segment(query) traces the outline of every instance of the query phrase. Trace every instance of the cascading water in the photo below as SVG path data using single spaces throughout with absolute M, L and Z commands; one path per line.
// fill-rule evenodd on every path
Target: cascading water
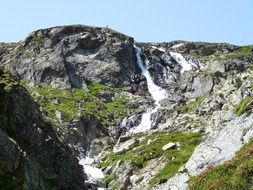
M 137 133 L 144 132 L 152 128 L 152 123 L 151 116 L 159 109 L 160 105 L 160 103 L 159 102 L 167 97 L 167 92 L 163 89 L 155 84 L 149 72 L 144 65 L 142 60 L 141 57 L 141 48 L 134 46 L 136 54 L 137 62 L 138 65 L 142 72 L 142 75 L 146 78 L 147 82 L 148 90 L 152 97 L 155 102 L 155 108 L 151 109 L 148 109 L 142 116 L 141 123 L 137 126 L 129 130 L 131 131 L 128 132 L 133 133 Z
M 154 83 L 152 78 L 149 72 L 144 65 L 142 60 L 141 57 L 141 49 L 138 47 L 134 46 L 136 52 L 137 62 L 138 65 L 142 72 L 142 75 L 144 75 L 147 81 L 148 89 L 152 97 L 155 101 L 157 103 L 162 100 L 166 98 L 167 96 L 167 94 L 165 90 L 158 86 Z
M 141 49 L 135 46 L 134 46 L 136 54 L 137 59 L 137 63 L 142 72 L 142 75 L 144 75 L 147 81 L 148 90 L 150 93 L 152 97 L 155 102 L 155 108 L 151 108 L 146 111 L 142 116 L 141 123 L 137 126 L 129 130 L 130 133 L 137 133 L 146 131 L 150 129 L 151 129 L 152 125 L 151 116 L 158 110 L 160 106 L 159 102 L 167 97 L 167 94 L 165 90 L 158 86 L 154 83 L 151 76 L 149 72 L 145 67 L 141 58 Z M 93 166 L 94 160 L 89 155 L 84 158 L 79 159 L 79 164 L 83 166 L 85 174 L 86 174 L 88 178 L 87 181 L 88 183 L 97 184 L 98 180 L 102 180 L 104 177 L 103 173 L 100 169 Z M 103 190 L 103 188 L 99 188 L 99 190 Z M 123 119 L 123 123 L 126 122 Z
M 192 61 L 188 61 L 179 53 L 174 52 L 170 52 L 170 54 L 177 63 L 182 67 L 181 72 L 182 75 L 185 71 L 193 70 L 191 69 L 195 68 L 197 69 L 202 67 L 202 65 L 198 62 L 197 64 Z
M 84 172 L 87 176 L 87 177 L 86 183 L 95 184 L 93 185 L 98 185 L 103 184 L 103 181 L 104 175 L 101 169 L 98 168 L 94 166 L 94 162 L 95 162 L 93 158 L 88 154 L 88 155 L 79 159 L 79 164 L 83 166 Z M 96 188 L 99 190 L 104 190 L 104 188 L 100 187 Z
M 161 106 L 160 101 L 168 97 L 167 91 L 163 89 L 155 84 L 149 72 L 143 63 L 141 56 L 141 48 L 134 46 L 136 54 L 137 62 L 138 65 L 142 72 L 142 75 L 146 78 L 148 90 L 152 97 L 155 102 L 155 107 L 149 109 L 142 115 L 141 122 L 138 126 L 134 127 L 129 130 L 129 133 L 137 133 L 144 132 L 149 130 L 153 127 L 152 124 L 153 124 L 151 116 L 158 111 L 159 107 Z M 97 186 L 101 186 L 102 187 L 97 187 L 98 190 L 104 190 L 103 185 L 103 181 L 104 175 L 101 169 L 98 168 L 94 166 L 95 161 L 89 154 L 85 157 L 81 157 L 79 160 L 79 164 L 83 166 L 85 174 L 87 175 L 87 179 L 86 182 Z M 181 74 L 194 68 L 201 68 L 202 66 L 200 62 L 195 63 L 192 61 L 187 61 L 181 54 L 173 52 L 170 52 L 170 54 L 177 62 L 182 68 L 181 70 Z M 132 117 L 126 118 L 122 121 L 122 126 L 126 125 L 127 121 L 132 119 L 133 115 Z

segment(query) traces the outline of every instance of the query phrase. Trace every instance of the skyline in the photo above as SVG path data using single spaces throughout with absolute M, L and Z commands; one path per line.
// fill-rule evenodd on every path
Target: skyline
M 239 45 L 253 44 L 253 28 L 251 19 L 253 18 L 253 2 L 249 0 L 240 1 L 238 0 L 207 0 L 204 2 L 200 0 L 157 0 L 157 2 L 141 0 L 136 1 L 132 0 L 120 2 L 113 0 L 102 1 L 96 0 L 74 0 L 70 2 L 66 0 L 59 0 L 51 1 L 47 0 L 38 3 L 31 0 L 22 1 L 14 0 L 10 0 L 2 3 L 3 10 L 0 13 L 2 20 L 2 28 L 0 31 L 0 42 L 14 42 L 24 40 L 27 35 L 35 30 L 62 25 L 80 24 L 104 27 L 108 27 L 132 37 L 139 42 L 167 42 L 175 40 L 198 41 L 228 43 Z

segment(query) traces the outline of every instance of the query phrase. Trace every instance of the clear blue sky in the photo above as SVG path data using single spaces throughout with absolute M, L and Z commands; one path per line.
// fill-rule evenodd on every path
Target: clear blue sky
M 138 41 L 167 42 L 173 40 L 205 41 L 216 42 L 226 42 L 236 44 L 253 44 L 253 0 L 39 0 L 2 0 L 1 5 L 0 18 L 1 22 L 0 37 L 1 42 L 19 41 L 25 38 L 28 34 L 34 30 L 58 25 L 79 24 L 85 24 L 99 26 L 108 26 L 133 37 Z

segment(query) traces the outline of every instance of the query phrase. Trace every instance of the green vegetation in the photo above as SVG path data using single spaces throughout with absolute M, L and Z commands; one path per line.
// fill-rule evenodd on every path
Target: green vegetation
M 121 185 L 117 182 L 114 182 L 111 187 L 112 190 L 118 190 L 120 186 Z
M 253 53 L 253 46 L 244 46 L 242 47 L 241 47 L 237 50 L 229 53 L 228 52 L 227 57 L 231 59 L 242 56 L 248 56 Z
M 245 57 L 249 56 L 253 54 L 253 46 L 243 46 L 233 51 L 229 50 L 227 51 L 229 52 L 224 52 L 224 50 L 219 50 L 219 49 L 215 51 L 210 55 L 208 55 L 200 58 L 205 61 L 206 61 L 214 59 L 219 60 L 225 60 L 232 59 L 240 57 Z
M 22 54 L 25 50 L 25 47 L 22 45 L 21 44 L 18 48 L 18 49 Z
M 4 90 L 6 91 L 10 91 L 12 88 L 14 86 L 18 84 L 11 76 L 9 73 L 4 73 L 0 68 L 0 85 L 3 85 L 4 86 Z
M 248 190 L 252 189 L 253 185 L 253 180 L 252 182 L 253 176 L 253 142 L 252 140 L 240 150 L 233 159 L 221 165 L 214 167 L 209 168 L 198 176 L 194 177 L 190 180 L 190 189 L 195 190 L 238 190 L 243 189 Z
M 252 112 L 253 100 L 253 96 L 249 96 L 251 97 L 248 97 L 243 100 L 237 105 L 236 105 L 234 109 L 234 113 L 238 116 L 240 116 L 245 113 L 250 113 Z
M 166 160 L 166 164 L 164 168 L 150 181 L 150 187 L 160 182 L 173 176 L 179 169 L 189 158 L 194 150 L 201 140 L 201 135 L 197 133 L 172 133 L 174 134 L 166 133 L 156 133 L 146 137 L 145 139 L 138 143 L 134 145 L 129 150 L 122 154 L 118 155 L 114 153 L 111 153 L 106 156 L 105 160 L 101 163 L 101 167 L 105 168 L 111 165 L 114 166 L 119 160 L 124 161 L 130 161 L 134 171 L 144 167 L 148 162 L 150 160 L 155 158 L 164 157 Z M 170 142 L 180 142 L 180 148 L 163 151 L 162 148 L 165 145 Z M 114 178 L 111 175 L 109 179 Z M 108 183 L 108 179 L 106 182 Z
M 108 174 L 104 176 L 104 180 L 106 184 L 108 184 L 113 180 L 112 175 Z
M 248 70 L 252 71 L 253 69 L 253 64 L 246 64 L 245 66 Z M 251 77 L 251 79 L 252 79 L 252 78 Z
M 30 46 L 36 46 L 40 45 L 44 43 L 45 37 L 43 36 L 38 36 L 35 34 L 34 34 L 32 39 L 29 45 Z
M 89 91 L 87 91 L 80 89 L 72 89 L 66 90 L 64 89 L 54 88 L 49 85 L 43 84 L 31 89 L 25 80 L 23 83 L 27 88 L 29 92 L 32 96 L 42 107 L 46 111 L 49 118 L 55 119 L 56 111 L 57 110 L 63 113 L 63 120 L 68 121 L 76 118 L 83 113 L 95 115 L 99 118 L 106 123 L 114 123 L 120 120 L 126 116 L 127 112 L 126 107 L 125 109 L 126 100 L 120 95 L 121 89 L 117 88 L 113 88 L 100 84 L 89 81 L 87 83 Z
M 188 103 L 184 105 L 179 107 L 178 110 L 179 111 L 183 113 L 192 113 L 196 111 L 196 110 L 201 104 L 205 99 L 207 97 L 203 96 L 201 97 L 197 97 L 194 101 L 188 102 Z

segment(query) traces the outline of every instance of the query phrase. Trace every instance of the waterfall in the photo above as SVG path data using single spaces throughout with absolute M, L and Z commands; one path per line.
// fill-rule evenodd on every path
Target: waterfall
M 101 169 L 98 168 L 94 166 L 94 164 L 95 160 L 91 157 L 90 158 L 89 152 L 85 157 L 81 156 L 79 159 L 79 164 L 83 166 L 84 172 L 87 176 L 86 184 L 87 183 L 88 183 L 100 186 L 102 183 L 102 187 L 104 182 L 103 181 L 104 175 Z M 98 190 L 104 190 L 104 188 L 100 187 L 99 186 Z
M 149 72 L 144 65 L 142 60 L 141 57 L 141 48 L 134 46 L 136 54 L 137 62 L 138 65 L 142 72 L 142 75 L 146 78 L 147 82 L 148 90 L 152 97 L 155 102 L 155 108 L 151 108 L 146 111 L 142 116 L 141 123 L 137 126 L 129 130 L 131 131 L 128 132 L 133 133 L 137 133 L 144 132 L 152 128 L 152 120 L 151 118 L 152 114 L 156 113 L 160 106 L 160 104 L 159 102 L 167 97 L 167 92 L 163 89 L 155 84 Z
M 182 75 L 185 71 L 193 70 L 191 69 L 196 68 L 200 68 L 201 66 L 201 65 L 199 62 L 198 65 L 196 64 L 192 61 L 188 61 L 179 53 L 174 52 L 170 52 L 170 54 L 177 63 L 182 67 L 181 72 Z
M 144 75 L 147 81 L 148 89 L 152 97 L 155 101 L 157 103 L 162 100 L 166 98 L 167 96 L 167 94 L 165 90 L 158 86 L 154 83 L 152 78 L 149 72 L 144 65 L 142 60 L 141 57 L 141 49 L 138 47 L 134 46 L 136 54 L 137 59 L 137 63 L 142 72 L 142 75 Z

